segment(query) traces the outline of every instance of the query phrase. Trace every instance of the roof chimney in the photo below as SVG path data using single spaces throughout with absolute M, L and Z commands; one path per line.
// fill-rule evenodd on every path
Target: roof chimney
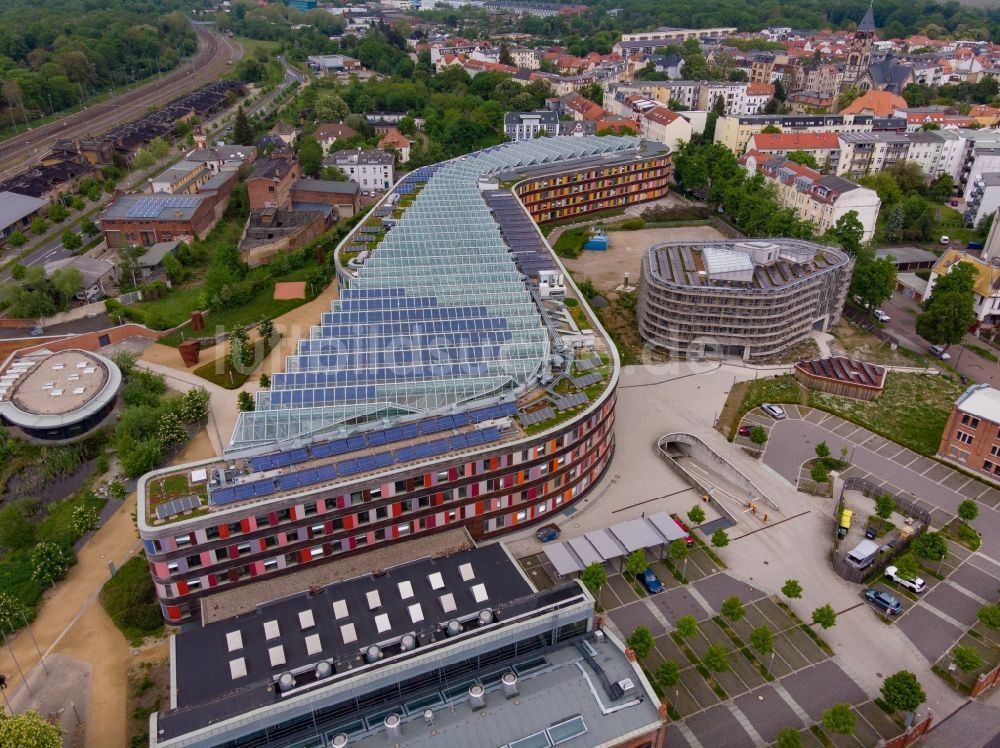
M 387 736 L 391 738 L 397 738 L 401 737 L 401 721 L 399 715 L 395 713 L 387 715 L 384 720 L 384 724 Z
M 513 671 L 509 671 L 502 676 L 501 683 L 505 698 L 509 699 L 518 696 L 517 681 L 517 676 Z
M 469 695 L 471 708 L 475 711 L 480 709 L 485 708 L 486 704 L 484 687 L 479 684 L 475 684 L 469 687 Z

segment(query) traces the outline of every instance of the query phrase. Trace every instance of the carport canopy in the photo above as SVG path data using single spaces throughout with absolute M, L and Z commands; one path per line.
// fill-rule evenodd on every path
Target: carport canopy
M 562 576 L 579 572 L 592 563 L 603 563 L 621 558 L 633 551 L 659 546 L 674 540 L 686 538 L 687 535 L 665 511 L 647 517 L 636 519 L 614 525 L 608 528 L 589 532 L 583 536 L 545 546 L 543 552 L 557 573 Z

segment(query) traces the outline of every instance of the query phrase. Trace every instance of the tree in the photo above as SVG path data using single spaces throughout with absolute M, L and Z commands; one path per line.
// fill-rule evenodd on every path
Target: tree
M 158 422 L 158 436 L 162 444 L 167 447 L 182 443 L 188 439 L 188 435 L 179 416 L 175 413 L 169 412 L 165 412 L 160 415 Z
M 893 256 L 875 258 L 866 253 L 861 253 L 856 258 L 855 265 L 851 280 L 850 291 L 851 295 L 858 297 L 867 310 L 878 307 L 882 302 L 891 297 L 896 285 L 897 267 Z
M 641 660 L 646 658 L 652 650 L 654 645 L 654 639 L 649 629 L 643 626 L 637 626 L 627 638 L 626 642 L 629 648 L 634 652 L 636 657 Z
M 936 561 L 940 561 L 947 557 L 948 553 L 947 543 L 943 536 L 937 532 L 926 532 L 917 536 L 913 543 L 913 550 L 920 557 L 927 560 Z
M 27 547 L 33 544 L 35 539 L 35 528 L 31 520 L 32 516 L 37 509 L 37 503 L 32 499 L 23 497 L 4 504 L 6 504 L 0 511 L 0 547 L 13 550 Z
M 230 359 L 234 368 L 238 370 L 251 365 L 253 361 L 254 352 L 252 347 L 249 342 L 249 337 L 246 328 L 238 324 L 233 327 L 230 333 L 229 341 L 230 349 Z
M 44 540 L 36 545 L 31 555 L 32 579 L 41 584 L 47 586 L 63 576 L 68 567 L 68 562 L 65 551 L 57 544 Z
M 139 171 L 145 171 L 153 167 L 156 161 L 155 158 L 148 149 L 142 149 L 136 153 L 132 160 L 132 166 Z
M 498 60 L 499 64 L 514 66 L 514 60 L 507 43 L 502 43 L 500 49 Z
M 252 145 L 254 141 L 254 129 L 250 123 L 242 105 L 238 109 L 233 125 L 232 136 L 235 143 L 239 145 Z
M 1000 628 L 1000 604 L 994 604 L 981 607 L 977 613 L 978 620 L 986 626 L 995 630 Z
M 668 544 L 668 554 L 671 560 L 676 564 L 678 564 L 686 559 L 689 554 L 689 549 L 684 539 L 677 539 Z
M 266 372 L 262 372 L 259 379 L 258 384 L 261 389 L 268 389 L 271 385 L 271 381 L 269 376 Z
M 657 668 L 656 678 L 660 685 L 665 688 L 673 688 L 677 686 L 680 681 L 680 665 L 675 661 L 667 659 Z
M 728 651 L 724 645 L 718 644 L 713 644 L 708 647 L 705 654 L 702 658 L 702 662 L 707 668 L 713 672 L 725 672 L 729 670 Z
M 773 633 L 769 626 L 763 625 L 752 630 L 750 639 L 752 647 L 763 655 L 770 654 L 773 650 Z
M 976 320 L 974 308 L 974 280 L 978 270 L 969 262 L 956 262 L 948 273 L 939 277 L 930 295 L 922 304 L 923 311 L 916 318 L 916 329 L 919 334 L 931 343 L 945 345 L 959 344 Z
M 888 494 L 881 494 L 876 496 L 874 502 L 876 515 L 883 520 L 888 520 L 895 510 L 895 502 L 892 496 Z
M 320 178 L 326 181 L 338 181 L 340 182 L 351 181 L 349 176 L 341 168 L 334 166 L 323 166 L 320 173 Z
M 257 327 L 257 331 L 260 338 L 268 343 L 272 343 L 275 334 L 275 330 L 273 322 L 270 317 L 264 317 L 259 323 Z
M 350 108 L 343 98 L 334 94 L 327 94 L 325 93 L 317 97 L 314 107 L 315 114 L 318 121 L 329 122 L 341 122 L 348 117 L 351 112 Z
M 247 392 L 241 391 L 238 396 L 238 400 L 237 405 L 239 410 L 242 412 L 254 411 L 255 407 L 255 403 L 253 397 Z
M 829 447 L 825 441 L 820 441 L 815 447 L 815 453 L 819 458 L 824 459 L 829 457 L 831 453 Z
M 695 505 L 687 512 L 687 516 L 692 525 L 699 525 L 705 521 L 706 517 L 705 513 L 701 506 Z
M 824 711 L 822 719 L 824 727 L 835 733 L 847 735 L 854 733 L 856 722 L 856 718 L 849 704 L 845 703 L 837 703 L 832 707 Z
M 163 458 L 162 446 L 158 438 L 149 437 L 130 445 L 127 451 L 119 450 L 119 455 L 123 472 L 129 479 L 135 479 L 157 467 Z
M 48 218 L 55 223 L 60 223 L 66 219 L 68 215 L 67 209 L 59 202 L 53 202 L 48 209 Z
M 959 505 L 957 511 L 959 517 L 966 522 L 970 522 L 976 519 L 979 511 L 977 502 L 971 499 L 965 499 Z
M 63 306 L 66 307 L 75 294 L 82 290 L 83 286 L 83 277 L 81 271 L 74 267 L 65 267 L 57 270 L 52 274 L 51 281 L 53 287 L 59 295 Z
M 19 600 L 6 592 L 0 591 L 0 630 L 7 631 L 13 630 L 22 623 L 28 612 L 27 607 Z
M 895 560 L 896 570 L 896 576 L 904 580 L 912 580 L 916 579 L 919 573 L 919 566 L 917 562 L 910 553 L 900 557 Z
M 63 742 L 63 728 L 59 725 L 48 722 L 34 710 L 29 710 L 13 716 L 0 718 L 0 748 L 62 748 Z
M 800 732 L 794 728 L 790 727 L 784 727 L 778 733 L 776 743 L 776 748 L 802 748 L 803 744 Z
M 711 542 L 714 547 L 719 548 L 726 547 L 730 541 L 727 533 L 721 528 L 716 530 L 711 537 Z
M 794 150 L 788 152 L 786 155 L 786 160 L 809 167 L 815 170 L 819 170 L 819 165 L 814 155 L 803 150 Z
M 745 615 L 745 609 L 740 599 L 735 596 L 731 596 L 722 603 L 721 612 L 724 616 L 734 622 L 742 619 Z
M 74 509 L 72 523 L 73 521 L 73 527 L 77 534 L 81 536 L 97 528 L 98 522 L 98 513 L 95 507 L 89 504 L 81 504 Z
M 35 235 L 40 235 L 44 234 L 47 228 L 47 222 L 41 216 L 37 216 L 32 220 L 31 227 L 31 232 Z
M 978 650 L 970 646 L 955 646 L 951 653 L 956 666 L 964 673 L 968 674 L 980 668 L 983 664 L 983 660 Z
M 829 629 L 835 625 L 837 616 L 835 611 L 830 604 L 826 604 L 815 609 L 812 613 L 812 620 L 814 624 L 818 624 L 824 629 Z
M 138 358 L 137 354 L 131 351 L 125 350 L 120 350 L 111 355 L 111 359 L 120 371 L 123 377 L 127 379 L 134 369 Z
M 156 161 L 157 164 L 161 163 L 169 154 L 170 150 L 170 145 L 163 137 L 156 137 L 151 140 L 148 147 L 150 153 Z
M 761 130 L 761 134 L 778 134 L 782 132 L 781 128 L 778 126 L 773 124 L 769 124 Z
M 911 672 L 903 670 L 886 677 L 881 688 L 881 693 L 885 702 L 894 708 L 906 712 L 915 711 L 920 705 L 926 701 L 926 695 L 915 675 Z
M 299 141 L 298 158 L 301 170 L 303 174 L 313 177 L 318 177 L 322 166 L 323 156 L 322 147 L 316 139 L 310 136 L 304 136 Z
M 646 560 L 644 551 L 640 549 L 629 554 L 626 559 L 625 567 L 627 572 L 634 577 L 644 572 L 648 565 Z
M 753 444 L 762 445 L 766 443 L 768 439 L 767 431 L 762 427 L 758 425 L 751 428 L 749 435 L 749 439 Z
M 856 255 L 860 252 L 864 235 L 864 227 L 859 219 L 857 211 L 851 210 L 841 216 L 831 228 L 827 230 L 823 238 L 839 245 L 847 252 L 852 255 Z
M 603 587 L 607 582 L 607 576 L 602 564 L 598 562 L 594 562 L 585 567 L 580 578 L 583 583 L 597 598 L 599 605 L 601 592 Z
M 8 240 L 11 245 L 16 248 L 20 247 L 27 243 L 28 239 L 21 231 L 15 230 L 9 235 Z
M 676 630 L 679 636 L 683 638 L 692 638 L 696 636 L 698 631 L 698 625 L 696 619 L 690 615 L 684 615 L 677 619 L 676 624 Z

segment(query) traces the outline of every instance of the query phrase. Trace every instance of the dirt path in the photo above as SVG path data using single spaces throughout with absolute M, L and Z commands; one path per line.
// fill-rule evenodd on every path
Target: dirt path
M 133 495 L 80 551 L 77 564 L 71 569 L 66 579 L 48 593 L 31 627 L 42 653 L 61 651 L 93 665 L 93 692 L 102 694 L 87 710 L 94 716 L 93 729 L 88 729 L 88 745 L 104 747 L 124 745 L 123 714 L 125 700 L 124 667 L 118 668 L 129 650 L 126 642 L 104 613 L 97 598 L 98 592 L 109 576 L 109 561 L 120 565 L 141 548 L 130 513 L 136 508 Z M 8 638 L 21 670 L 27 674 L 38 666 L 38 656 L 26 629 Z M 8 649 L 0 650 L 0 672 L 7 674 L 9 694 L 18 696 L 23 684 Z M 45 687 L 45 679 L 39 678 L 41 690 Z M 116 669 L 121 669 L 120 677 L 114 674 Z M 108 704 L 120 704 L 112 710 Z M 113 732 L 103 733 L 105 727 Z

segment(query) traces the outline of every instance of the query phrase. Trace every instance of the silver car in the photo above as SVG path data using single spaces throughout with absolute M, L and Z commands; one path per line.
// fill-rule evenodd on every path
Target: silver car
M 896 566 L 888 566 L 884 571 L 884 576 L 892 581 L 913 592 L 918 594 L 924 592 L 926 588 L 926 583 L 922 578 L 918 577 L 911 580 L 904 579 L 898 576 Z
M 786 415 L 783 409 L 779 406 L 769 403 L 764 403 L 760 406 L 762 411 L 775 420 L 781 420 L 786 418 Z

